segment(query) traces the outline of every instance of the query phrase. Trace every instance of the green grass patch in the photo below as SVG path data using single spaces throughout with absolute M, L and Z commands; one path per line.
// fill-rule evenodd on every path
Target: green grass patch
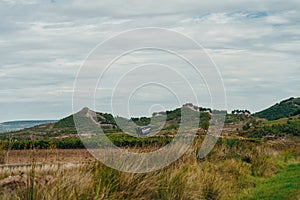
M 286 124 L 289 118 L 281 118 L 281 119 L 269 121 L 264 122 L 265 125 L 269 125 L 280 124 Z
M 258 181 L 257 186 L 254 188 L 248 190 L 241 194 L 238 199 L 249 200 L 284 200 L 282 199 L 289 200 L 296 200 L 300 198 L 300 164 L 291 164 L 286 167 L 282 169 L 279 173 L 272 177 L 268 179 L 262 181 Z

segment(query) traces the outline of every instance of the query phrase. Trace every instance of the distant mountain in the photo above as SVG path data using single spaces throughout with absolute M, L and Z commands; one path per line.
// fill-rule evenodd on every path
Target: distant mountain
M 124 133 L 131 135 L 135 133 L 138 127 L 151 125 L 151 130 L 149 134 L 156 133 L 160 136 L 168 136 L 173 137 L 176 133 L 181 124 L 181 112 L 185 112 L 185 119 L 186 131 L 189 132 L 194 125 L 194 121 L 199 122 L 197 131 L 201 135 L 206 134 L 208 128 L 210 124 L 211 114 L 217 112 L 207 108 L 198 107 L 188 103 L 179 108 L 155 113 L 150 117 L 133 117 L 128 119 L 107 113 L 95 112 L 85 107 L 80 111 L 72 115 L 66 117 L 58 121 L 21 121 L 1 123 L 0 128 L 1 132 L 15 131 L 13 132 L 0 134 L 0 140 L 15 139 L 31 139 L 42 140 L 55 139 L 72 140 L 78 138 L 78 128 L 80 128 L 79 134 L 83 137 L 89 139 L 93 136 L 98 134 L 100 129 L 111 138 L 117 135 L 125 135 Z M 300 105 L 300 98 L 290 98 L 260 112 L 251 115 L 242 112 L 227 114 L 223 130 L 225 134 L 240 134 L 245 136 L 258 137 L 273 135 L 280 137 L 286 135 L 299 135 Z M 257 119 L 256 117 L 268 119 L 266 120 Z M 281 119 L 285 119 L 278 122 L 273 120 Z M 76 127 L 74 121 L 76 122 Z
M 52 123 L 56 122 L 58 120 L 29 120 L 25 121 L 12 121 L 0 123 L 0 133 L 10 132 L 13 131 L 17 131 L 22 129 L 29 128 L 39 125 L 43 124 Z
M 290 98 L 274 105 L 262 111 L 256 113 L 253 115 L 260 118 L 264 118 L 268 120 L 276 120 L 282 118 L 294 116 L 300 114 L 300 98 L 292 98 L 294 97 Z
M 100 126 L 105 134 L 111 134 L 122 133 L 127 132 L 134 133 L 137 126 L 145 126 L 150 124 L 150 121 L 153 127 L 153 131 L 159 130 L 166 131 L 170 131 L 178 129 L 181 118 L 181 109 L 179 108 L 173 110 L 165 111 L 157 113 L 153 113 L 153 117 L 146 117 L 134 118 L 128 119 L 120 117 L 115 117 L 108 113 L 95 112 L 87 108 L 84 108 L 76 114 L 68 116 L 60 120 L 53 123 L 42 123 L 25 127 L 25 126 L 17 128 L 19 129 L 12 134 L 16 138 L 28 139 L 33 137 L 37 139 L 41 139 L 54 138 L 58 139 L 63 138 L 72 138 L 77 137 L 77 131 L 74 122 L 74 116 L 77 116 L 77 119 L 81 120 L 92 119 L 93 122 Z M 210 116 L 210 109 L 207 109 L 195 106 L 191 104 L 187 104 L 182 107 L 193 113 L 200 115 L 200 121 L 199 126 L 205 130 L 209 124 Z M 93 131 L 89 130 L 87 126 L 86 136 L 94 134 Z M 4 139 L 10 136 L 6 134 L 2 134 L 0 139 Z M 191 122 L 195 120 L 191 114 Z M 122 129 L 118 126 L 122 123 Z M 166 123 L 161 123 L 161 121 L 166 121 Z M 91 123 L 91 120 L 86 121 Z

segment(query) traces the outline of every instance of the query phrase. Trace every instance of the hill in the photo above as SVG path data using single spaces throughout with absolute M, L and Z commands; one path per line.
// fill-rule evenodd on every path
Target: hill
M 117 116 L 115 117 L 108 113 L 95 112 L 85 107 L 79 112 L 64 118 L 56 122 L 38 125 L 33 127 L 7 133 L 0 134 L 0 141 L 16 141 L 13 148 L 18 149 L 30 147 L 32 141 L 39 143 L 41 148 L 47 146 L 54 142 L 56 147 L 69 148 L 82 148 L 83 146 L 74 123 L 74 118 L 77 117 L 85 121 L 81 127 L 80 136 L 86 141 L 92 141 L 92 138 L 99 133 L 99 125 L 103 132 L 115 143 L 122 145 L 142 145 L 146 142 L 162 143 L 169 142 L 177 134 L 177 130 L 181 127 L 181 112 L 187 110 L 189 114 L 186 126 L 184 130 L 187 134 L 192 131 L 191 127 L 194 122 L 199 122 L 198 127 L 193 126 L 199 136 L 206 135 L 210 122 L 212 110 L 208 108 L 202 108 L 189 103 L 182 106 L 183 110 L 180 108 L 155 113 L 150 117 L 133 117 L 129 119 Z M 300 125 L 299 104 L 300 98 L 291 98 L 253 115 L 242 112 L 235 112 L 226 115 L 225 122 L 222 133 L 222 137 L 231 137 L 258 138 L 276 139 L 288 136 L 300 136 Z M 136 135 L 136 127 L 141 126 L 148 126 L 152 127 L 149 135 L 146 137 Z M 93 130 L 89 127 L 95 127 Z
M 2 133 L 14 131 L 20 130 L 22 129 L 29 128 L 42 124 L 44 124 L 56 122 L 56 120 L 28 120 L 24 121 L 14 121 L 4 122 L 0 123 L 0 133 Z
M 300 114 L 300 98 L 292 98 L 294 97 L 290 98 L 274 105 L 262 111 L 258 112 L 254 114 L 255 117 L 264 118 L 268 120 L 277 120 L 281 118 L 284 118 L 294 116 Z
M 125 132 L 128 133 L 135 133 L 135 126 L 144 126 L 149 125 L 153 126 L 153 133 L 157 130 L 161 130 L 160 134 L 171 134 L 178 129 L 180 124 L 181 118 L 181 109 L 179 108 L 173 110 L 165 111 L 157 113 L 153 113 L 153 117 L 146 117 L 134 118 L 128 119 L 120 117 L 115 117 L 108 113 L 94 112 L 87 108 L 84 108 L 76 114 L 68 116 L 58 121 L 34 126 L 29 128 L 24 127 L 24 129 L 2 134 L 1 135 L 0 139 L 53 139 L 74 138 L 78 137 L 76 128 L 74 122 L 74 116 L 82 116 L 84 120 L 84 118 L 89 117 L 93 115 L 94 120 L 102 129 L 105 134 L 121 134 Z M 208 128 L 209 124 L 210 116 L 210 110 L 195 106 L 191 104 L 187 104 L 183 106 L 183 107 L 200 116 L 199 127 L 204 130 Z M 93 132 L 87 129 L 86 138 L 94 134 Z M 121 124 L 122 125 L 122 129 L 118 126 Z M 194 119 L 191 118 L 191 123 Z

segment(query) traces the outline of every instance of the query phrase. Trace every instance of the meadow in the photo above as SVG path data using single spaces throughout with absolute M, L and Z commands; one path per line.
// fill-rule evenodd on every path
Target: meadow
M 197 159 L 197 152 L 204 138 L 199 136 L 195 141 L 192 147 L 179 159 L 166 168 L 153 172 L 141 174 L 121 172 L 110 168 L 95 160 L 84 160 L 88 154 L 83 153 L 83 150 L 70 150 L 44 149 L 42 154 L 40 150 L 16 150 L 10 155 L 17 155 L 17 151 L 27 152 L 29 165 L 8 170 L 0 169 L 0 199 L 129 199 L 206 199 L 211 200 L 220 199 L 300 199 L 300 179 L 299 175 L 300 161 L 299 157 L 300 153 L 298 137 L 288 137 L 283 140 L 268 141 L 232 138 L 221 138 L 211 153 L 203 159 Z M 52 157 L 50 164 L 44 159 L 44 165 L 35 158 L 45 156 Z M 61 157 L 69 156 L 75 158 L 78 153 L 78 158 L 73 160 L 76 164 L 71 165 L 70 158 L 62 162 Z M 145 148 L 128 146 L 126 148 L 141 152 Z M 77 152 L 72 155 L 72 151 Z

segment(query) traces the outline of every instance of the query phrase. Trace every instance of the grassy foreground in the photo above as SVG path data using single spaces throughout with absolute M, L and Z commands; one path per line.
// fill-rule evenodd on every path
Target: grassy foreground
M 142 174 L 135 174 L 122 172 L 109 168 L 98 162 L 92 162 L 71 167 L 64 165 L 51 166 L 40 168 L 33 162 L 28 168 L 13 170 L 0 170 L 0 199 L 90 199 L 163 199 L 170 200 L 185 199 L 190 200 L 199 199 L 207 200 L 228 199 L 297 199 L 299 178 L 299 148 L 295 146 L 284 146 L 274 143 L 261 143 L 249 140 L 225 139 L 218 142 L 214 149 L 205 159 L 197 160 L 196 154 L 203 140 L 199 137 L 191 149 L 181 158 L 166 168 L 154 172 Z
M 287 200 L 300 199 L 300 165 L 299 163 L 297 164 L 291 164 L 286 167 L 280 171 L 277 175 L 259 183 L 258 184 L 254 189 L 250 189 L 250 190 L 246 192 L 246 194 L 241 195 L 239 199 L 252 200 L 280 200 L 285 199 Z

